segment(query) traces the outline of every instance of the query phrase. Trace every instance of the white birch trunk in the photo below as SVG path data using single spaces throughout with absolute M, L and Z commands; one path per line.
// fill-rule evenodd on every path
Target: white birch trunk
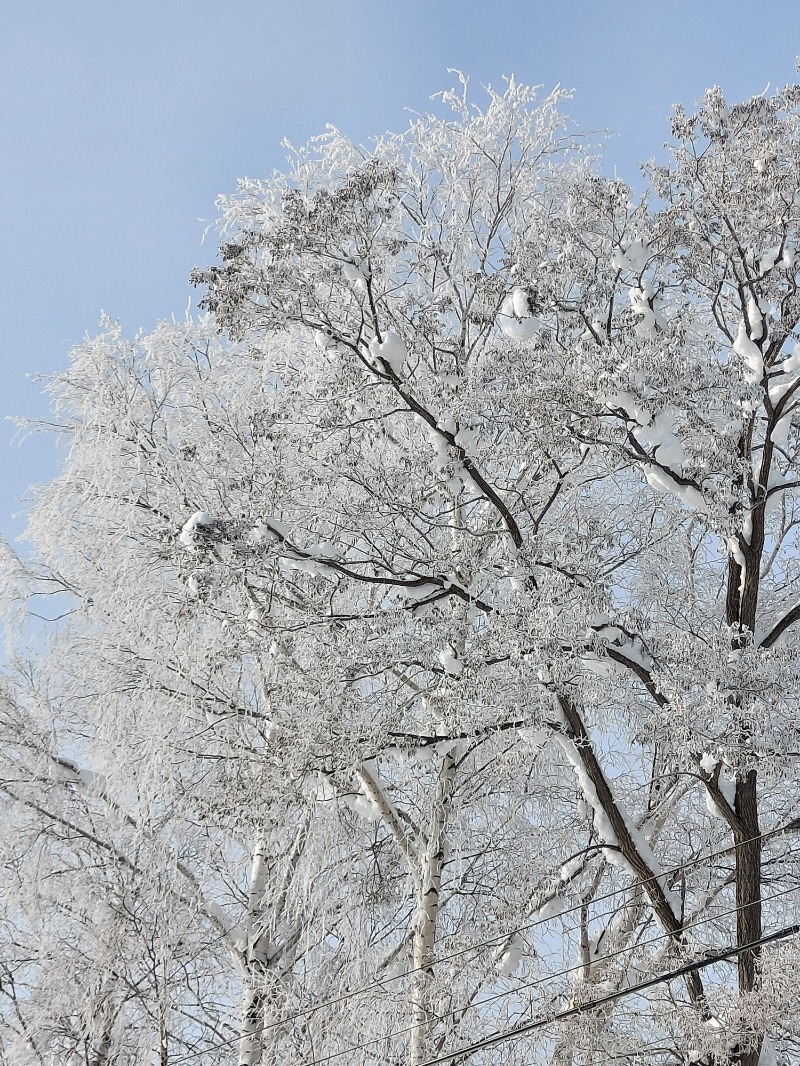
M 412 1019 L 413 1025 L 411 1040 L 411 1065 L 416 1066 L 430 1057 L 433 1017 L 430 1001 L 433 959 L 445 847 L 445 833 L 455 774 L 455 758 L 451 751 L 443 756 L 429 824 L 427 843 L 421 867 L 413 935 Z
M 270 968 L 291 966 L 291 958 L 298 939 L 298 931 L 286 927 L 277 943 L 269 934 L 278 928 L 284 916 L 288 894 L 306 844 L 309 820 L 307 815 L 299 828 L 290 852 L 281 884 L 267 899 L 269 868 L 266 853 L 266 842 L 262 837 L 257 840 L 253 854 L 247 918 L 247 934 L 245 954 L 245 983 L 242 998 L 238 1066 L 255 1066 L 276 1062 L 277 1017 L 268 1018 L 270 992 L 267 980 Z
M 268 869 L 265 857 L 265 841 L 259 838 L 254 849 L 251 871 L 251 880 L 248 904 L 245 984 L 241 1012 L 241 1023 L 238 1066 L 258 1066 L 262 1059 L 262 1052 L 264 1021 L 264 981 L 268 964 L 268 940 L 263 934 L 262 926 L 263 903 Z

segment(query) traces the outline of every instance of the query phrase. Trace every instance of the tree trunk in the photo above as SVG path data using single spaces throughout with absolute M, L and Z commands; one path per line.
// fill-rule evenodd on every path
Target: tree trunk
M 248 904 L 248 935 L 246 951 L 246 972 L 241 1015 L 241 1029 L 238 1066 L 258 1066 L 262 1058 L 262 1042 L 265 998 L 264 985 L 268 963 L 268 951 L 269 943 L 262 930 L 263 899 L 266 885 L 267 869 L 264 840 L 259 838 L 254 849 L 251 871 L 251 880 Z
M 735 797 L 735 819 L 733 830 L 736 845 L 735 874 L 737 914 L 737 946 L 758 941 L 762 936 L 761 863 L 762 844 L 759 830 L 757 771 L 751 768 L 742 780 L 737 781 Z M 756 633 L 761 566 L 765 540 L 765 506 L 762 497 L 769 483 L 774 447 L 769 433 L 763 446 L 757 484 L 750 484 L 752 529 L 745 553 L 746 562 L 743 578 L 740 568 L 728 567 L 728 625 L 738 624 L 743 639 Z M 738 981 L 740 997 L 753 992 L 759 985 L 758 960 L 761 949 L 755 948 L 738 955 Z M 736 1060 L 743 1066 L 757 1066 L 764 1034 L 759 1034 L 751 1050 L 736 1053 Z M 730 587 L 735 579 L 741 589 L 738 617 L 730 612 L 736 599 Z M 749 741 L 749 730 L 743 730 L 741 740 Z
M 647 856 L 643 854 L 632 835 L 627 821 L 615 797 L 598 760 L 581 716 L 569 699 L 558 695 L 557 700 L 564 717 L 565 735 L 573 745 L 586 776 L 594 789 L 595 797 L 585 796 L 588 802 L 599 805 L 613 832 L 620 852 L 634 875 L 641 883 L 659 923 L 678 943 L 685 944 L 685 935 L 680 918 L 675 913 L 666 893 L 662 878 Z M 702 980 L 696 971 L 686 975 L 686 984 L 691 999 L 703 1017 L 708 1016 Z
M 412 1018 L 413 1026 L 411 1041 L 411 1065 L 417 1066 L 431 1056 L 433 1050 L 431 1045 L 434 1014 L 431 1007 L 430 998 L 433 973 L 433 958 L 445 846 L 445 833 L 455 777 L 455 758 L 449 751 L 443 757 L 428 828 L 427 841 L 420 878 L 413 936 Z
M 734 835 L 737 846 L 736 857 L 737 945 L 756 942 L 762 935 L 761 878 L 761 861 L 762 843 L 760 836 L 757 801 L 757 772 L 753 769 L 748 772 L 744 780 L 737 783 L 735 805 L 739 827 Z M 755 948 L 738 955 L 738 978 L 740 995 L 746 995 L 756 989 L 759 983 L 758 961 L 761 949 Z M 737 1055 L 737 1061 L 743 1066 L 757 1066 L 763 1035 L 759 1035 L 754 1047 Z

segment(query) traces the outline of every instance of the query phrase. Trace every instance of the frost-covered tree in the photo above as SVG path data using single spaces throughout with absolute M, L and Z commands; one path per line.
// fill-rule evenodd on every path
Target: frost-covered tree
M 796 395 L 800 387 L 800 308 L 794 260 L 800 209 L 800 87 L 731 108 L 714 89 L 693 117 L 676 111 L 670 162 L 646 167 L 646 194 L 601 177 L 548 98 L 512 81 L 477 109 L 462 87 L 441 97 L 442 110 L 363 150 L 334 130 L 290 156 L 290 170 L 221 201 L 221 264 L 197 273 L 205 315 L 127 341 L 111 322 L 52 383 L 58 420 L 71 446 L 62 476 L 39 493 L 29 521 L 35 560 L 6 566 L 18 603 L 51 603 L 57 620 L 18 645 L 3 695 L 3 1042 L 9 1061 L 79 1063 L 528 1063 L 797 1061 L 798 786 L 798 664 L 792 641 L 800 615 Z

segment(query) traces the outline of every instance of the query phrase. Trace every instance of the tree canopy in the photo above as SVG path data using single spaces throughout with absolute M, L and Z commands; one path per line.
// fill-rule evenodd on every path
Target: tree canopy
M 644 166 L 645 191 L 602 176 L 590 146 L 563 118 L 564 99 L 514 82 L 473 104 L 465 78 L 405 131 L 359 147 L 334 128 L 289 156 L 288 170 L 220 199 L 220 262 L 196 272 L 202 313 L 130 339 L 110 320 L 51 382 L 56 423 L 70 448 L 61 475 L 38 492 L 30 513 L 31 558 L 4 551 L 11 647 L 1 703 L 0 1046 L 7 1062 L 83 1064 L 464 1063 L 788 1063 L 798 1061 L 798 661 L 800 301 L 795 255 L 800 219 L 800 85 L 732 107 L 712 88 L 692 116 L 676 108 L 668 162 Z

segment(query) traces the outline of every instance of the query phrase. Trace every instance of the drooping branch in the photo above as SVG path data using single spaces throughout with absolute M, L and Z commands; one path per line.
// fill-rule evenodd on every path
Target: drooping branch
M 662 927 L 681 946 L 687 942 L 681 919 L 668 898 L 666 885 L 652 855 L 647 855 L 643 838 L 634 839 L 630 821 L 621 808 L 600 765 L 580 714 L 570 699 L 561 693 L 555 693 L 555 699 L 563 717 L 563 727 L 556 735 L 560 735 L 571 744 L 579 764 L 579 779 L 590 786 L 586 801 L 600 808 L 600 812 L 615 838 L 605 842 L 617 846 L 626 863 L 643 887 L 654 913 Z M 687 975 L 686 982 L 691 999 L 703 1016 L 708 1014 L 701 977 L 696 972 Z

